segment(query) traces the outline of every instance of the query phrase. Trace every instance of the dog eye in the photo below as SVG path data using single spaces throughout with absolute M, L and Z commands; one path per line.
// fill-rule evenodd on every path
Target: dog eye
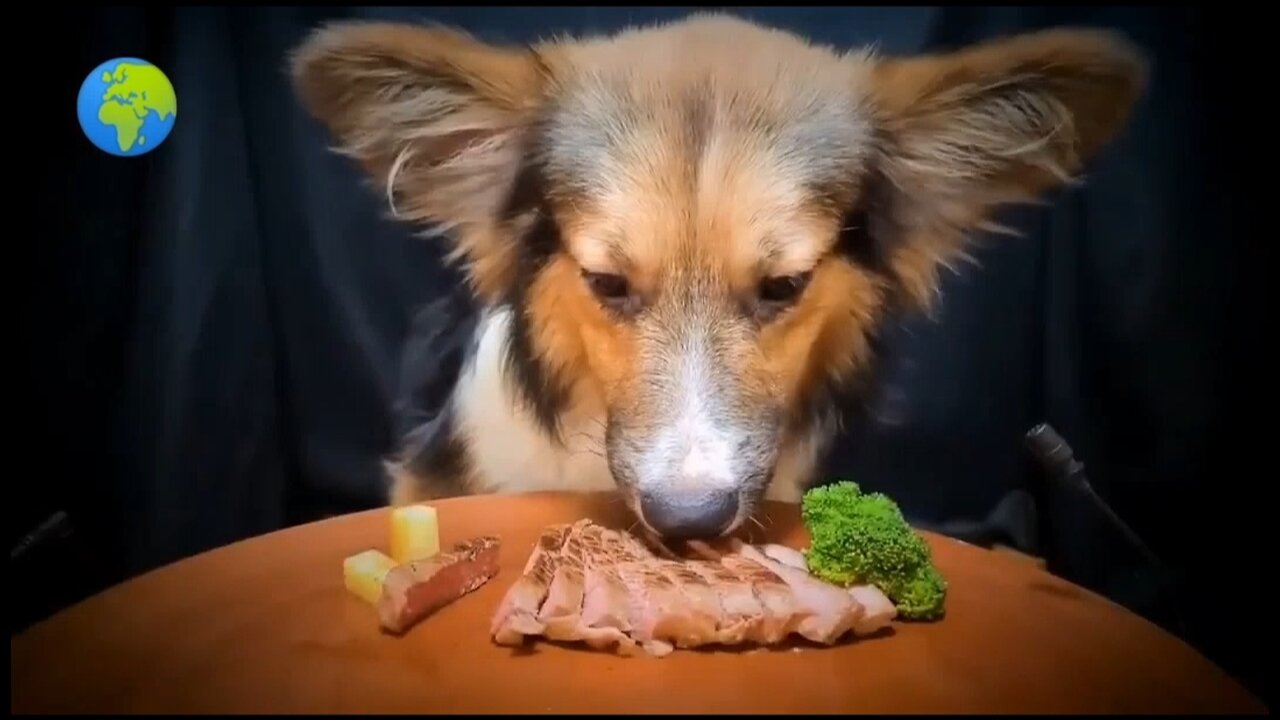
M 797 275 L 770 277 L 761 281 L 758 291 L 759 300 L 763 303 L 773 305 L 782 305 L 794 302 L 807 285 L 810 278 L 810 273 L 802 273 Z
M 586 272 L 585 276 L 589 286 L 594 294 L 602 300 L 624 300 L 629 294 L 629 286 L 625 277 L 611 274 Z
M 585 272 L 583 275 L 592 292 L 604 307 L 629 316 L 637 310 L 637 299 L 624 276 L 614 274 Z

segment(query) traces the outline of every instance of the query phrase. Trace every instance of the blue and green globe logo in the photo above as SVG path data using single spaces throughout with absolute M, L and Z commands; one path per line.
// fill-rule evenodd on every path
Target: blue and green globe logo
M 176 120 L 177 102 L 173 86 L 161 70 L 147 61 L 126 57 L 107 61 L 90 72 L 80 88 L 77 106 L 80 125 L 88 139 L 100 150 L 118 156 L 136 156 L 145 154 L 160 146 L 171 133 Z

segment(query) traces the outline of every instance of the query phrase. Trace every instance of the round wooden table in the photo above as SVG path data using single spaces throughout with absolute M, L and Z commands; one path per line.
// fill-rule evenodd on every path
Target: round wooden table
M 892 634 L 826 648 L 744 652 L 678 651 L 664 658 L 624 658 L 599 652 L 540 644 L 519 651 L 493 644 L 487 633 L 492 613 L 510 583 L 518 576 L 541 527 L 585 517 L 625 529 L 633 521 L 619 502 L 608 496 L 531 495 L 456 499 L 437 503 L 443 544 L 490 532 L 502 535 L 501 572 L 489 584 L 440 611 L 399 638 L 381 633 L 372 609 L 343 588 L 342 559 L 367 548 L 388 548 L 388 511 L 377 510 L 295 527 L 203 554 L 131 580 L 65 611 L 11 641 L 11 713 L 120 713 L 651 712 L 820 713 L 884 712 L 1077 713 L 1106 712 L 1265 713 L 1265 707 L 1188 646 L 1111 602 L 1012 558 L 937 536 L 925 535 L 950 586 L 947 618 L 932 624 L 897 623 Z M 768 540 L 801 548 L 807 540 L 794 506 L 770 505 Z

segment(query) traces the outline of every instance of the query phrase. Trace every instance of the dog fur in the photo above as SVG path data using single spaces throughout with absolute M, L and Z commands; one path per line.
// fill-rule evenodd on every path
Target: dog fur
M 646 502 L 704 502 L 716 492 L 737 496 L 730 530 L 748 519 L 762 497 L 795 502 L 808 486 L 837 428 L 841 404 L 859 391 L 875 358 L 876 331 L 892 313 L 931 311 L 941 271 L 964 259 L 970 234 L 991 229 L 990 214 L 1001 204 L 1030 201 L 1069 181 L 1124 127 L 1146 83 L 1145 59 L 1127 40 L 1099 30 L 1059 29 L 999 39 L 956 51 L 911 57 L 882 57 L 870 51 L 842 52 L 730 16 L 699 14 L 681 21 L 585 39 L 558 38 L 527 47 L 497 47 L 450 28 L 377 23 L 337 23 L 317 30 L 293 55 L 292 68 L 300 100 L 383 190 L 397 217 L 447 238 L 483 311 L 473 346 L 440 425 L 428 441 L 414 437 L 389 464 L 393 504 L 471 493 L 618 489 L 648 527 L 654 514 Z

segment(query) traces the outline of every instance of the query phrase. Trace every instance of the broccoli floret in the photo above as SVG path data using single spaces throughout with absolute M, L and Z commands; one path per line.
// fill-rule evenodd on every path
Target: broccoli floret
M 919 567 L 908 580 L 898 586 L 893 593 L 885 592 L 894 600 L 902 617 L 906 619 L 921 620 L 933 620 L 943 617 L 946 591 L 946 582 L 933 564 L 927 564 Z
M 938 619 L 943 615 L 947 583 L 933 564 L 929 546 L 907 523 L 897 504 L 882 493 L 863 493 L 856 483 L 844 481 L 807 491 L 802 501 L 802 517 L 811 537 L 811 545 L 804 553 L 809 570 L 815 576 L 837 585 L 871 584 L 883 591 L 896 605 L 901 619 Z

